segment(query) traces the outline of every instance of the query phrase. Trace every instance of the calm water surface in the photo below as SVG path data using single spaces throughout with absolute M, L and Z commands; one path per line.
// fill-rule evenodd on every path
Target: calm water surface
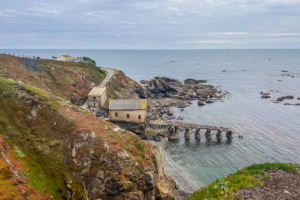
M 300 50 L 0 50 L 12 53 L 48 57 L 55 55 L 69 54 L 73 56 L 88 56 L 96 60 L 98 66 L 120 69 L 124 71 L 126 75 L 138 81 L 142 79 L 148 80 L 156 76 L 165 76 L 182 80 L 189 78 L 202 79 L 208 80 L 208 83 L 230 92 L 232 96 L 228 99 L 201 107 L 195 102 L 182 112 L 175 108 L 174 116 L 185 116 L 184 122 L 229 127 L 234 131 L 234 138 L 231 142 L 227 141 L 224 133 L 222 143 L 217 143 L 214 136 L 212 142 L 207 142 L 202 131 L 202 142 L 195 141 L 193 134 L 190 141 L 185 141 L 182 133 L 178 142 L 168 142 L 166 150 L 171 162 L 182 170 L 193 180 L 197 188 L 202 187 L 241 168 L 255 163 L 274 162 L 287 162 L 300 163 L 300 106 L 290 106 L 272 103 L 276 98 L 285 95 L 292 95 L 300 98 Z M 260 91 L 267 92 L 271 90 L 275 91 L 271 95 L 271 99 L 260 99 Z M 287 70 L 289 74 L 296 77 L 282 76 L 281 70 Z M 286 100 L 283 103 L 300 103 L 298 99 Z M 239 139 L 237 135 L 243 135 L 245 139 Z

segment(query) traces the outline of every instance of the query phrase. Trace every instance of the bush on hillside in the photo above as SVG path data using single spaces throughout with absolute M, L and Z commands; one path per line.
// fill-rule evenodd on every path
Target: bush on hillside
M 86 61 L 91 64 L 96 65 L 96 64 L 95 60 L 92 59 L 88 57 L 83 56 L 84 61 Z

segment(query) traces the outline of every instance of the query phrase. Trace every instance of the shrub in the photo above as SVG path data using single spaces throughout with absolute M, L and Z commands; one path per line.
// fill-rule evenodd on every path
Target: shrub
M 122 90 L 117 86 L 114 86 L 114 89 L 119 92 Z
M 88 57 L 83 56 L 83 59 L 89 63 L 92 63 L 90 64 L 96 65 L 96 64 L 95 60 L 92 59 Z
M 16 146 L 14 146 L 14 152 L 20 157 L 25 157 L 26 155 Z

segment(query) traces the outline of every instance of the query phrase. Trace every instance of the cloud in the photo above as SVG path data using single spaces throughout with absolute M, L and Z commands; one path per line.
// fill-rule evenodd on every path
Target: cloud
M 206 34 L 209 34 L 207 35 L 218 36 L 264 36 L 268 37 L 268 36 L 272 37 L 276 37 L 291 36 L 300 36 L 300 33 L 257 33 L 241 32 L 211 32 Z
M 182 41 L 185 43 L 200 43 L 215 44 L 228 43 L 232 43 L 235 41 L 227 40 L 197 40 L 195 41 Z
M 172 48 L 208 48 L 212 46 L 216 48 L 222 48 L 226 45 L 234 44 L 238 48 L 250 48 L 255 44 L 259 49 L 261 41 L 271 48 L 275 44 L 283 48 L 295 47 L 299 43 L 291 45 L 292 41 L 298 41 L 300 34 L 300 0 L 200 0 L 145 0 L 141 1 L 137 0 L 75 0 L 71 3 L 67 1 L 55 0 L 50 1 L 42 0 L 24 0 L 20 1 L 6 1 L 5 8 L 0 9 L 0 22 L 1 34 L 6 36 L 0 38 L 1 48 L 112 48 Z

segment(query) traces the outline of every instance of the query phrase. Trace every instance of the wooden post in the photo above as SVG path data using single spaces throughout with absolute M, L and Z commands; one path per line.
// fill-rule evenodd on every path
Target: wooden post
M 219 129 L 217 135 L 216 135 L 218 140 L 222 140 L 222 130 Z
M 197 130 L 196 128 L 195 137 L 196 140 L 201 140 L 200 130 L 201 130 L 199 127 Z
M 211 138 L 211 129 L 210 128 L 208 129 L 207 130 L 205 134 L 206 137 L 209 141 Z
M 233 133 L 232 131 L 227 131 L 226 134 L 227 138 L 231 140 L 232 138 L 233 140 L 233 135 L 232 137 Z
M 169 138 L 171 140 L 178 140 L 179 139 L 178 130 L 178 126 L 175 126 L 175 127 L 172 131 Z
M 189 127 L 187 127 L 185 131 L 185 138 L 186 140 L 190 140 L 190 138 Z

